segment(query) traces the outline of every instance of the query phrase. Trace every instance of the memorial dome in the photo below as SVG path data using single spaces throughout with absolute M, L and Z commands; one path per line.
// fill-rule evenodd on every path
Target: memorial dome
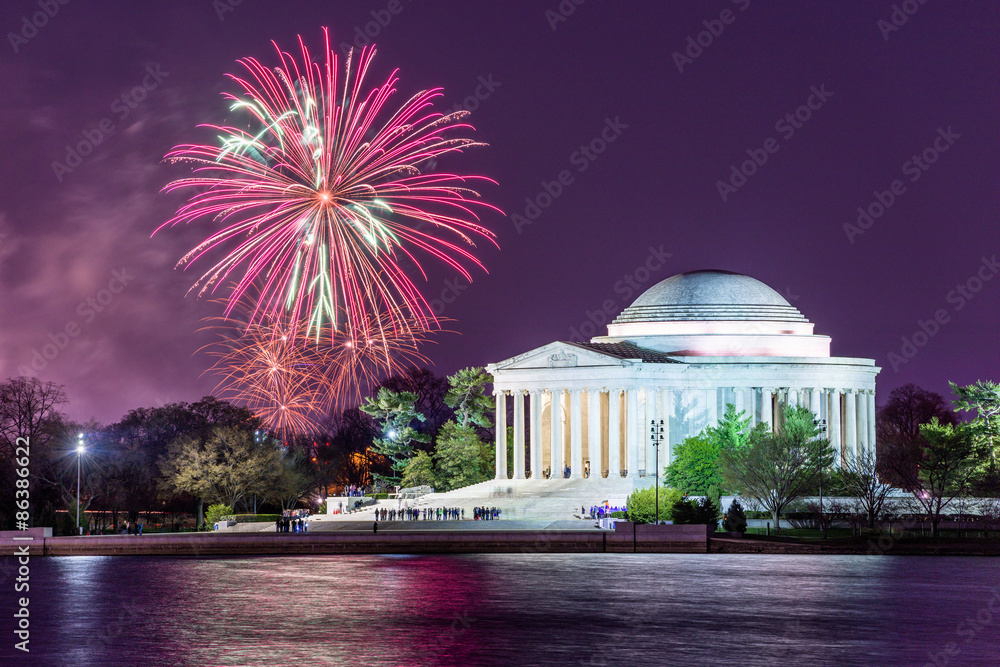
M 750 276 L 722 270 L 701 270 L 674 275 L 649 288 L 608 325 L 608 336 L 592 339 L 596 343 L 627 342 L 646 349 L 679 356 L 762 356 L 817 357 L 829 356 L 830 338 L 813 334 L 814 325 L 773 288 Z
M 648 289 L 616 318 L 615 323 L 637 322 L 762 320 L 769 321 L 806 322 L 806 318 L 776 291 L 762 282 L 744 274 L 718 270 L 702 270 L 674 275 Z

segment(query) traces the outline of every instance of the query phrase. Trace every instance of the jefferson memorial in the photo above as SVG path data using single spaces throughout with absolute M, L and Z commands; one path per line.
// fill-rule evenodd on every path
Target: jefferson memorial
M 496 480 L 602 479 L 635 488 L 651 485 L 655 469 L 657 439 L 660 470 L 672 460 L 675 446 L 718 420 L 730 402 L 756 423 L 778 426 L 785 405 L 808 407 L 821 422 L 841 464 L 858 452 L 875 448 L 875 378 L 880 370 L 871 359 L 830 356 L 830 337 L 813 333 L 814 325 L 772 288 L 749 276 L 714 269 L 677 274 L 649 288 L 608 325 L 608 333 L 585 342 L 555 342 L 487 366 L 494 379 L 497 413 Z M 508 403 L 512 403 L 514 470 L 507 471 L 506 442 Z M 652 435 L 652 423 L 663 436 Z

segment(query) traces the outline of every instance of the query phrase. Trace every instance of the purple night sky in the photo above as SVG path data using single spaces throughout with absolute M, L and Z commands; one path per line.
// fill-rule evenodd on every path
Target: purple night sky
M 201 374 L 211 361 L 197 350 L 214 337 L 199 330 L 201 317 L 220 314 L 217 306 L 184 294 L 207 265 L 175 271 L 174 263 L 208 231 L 199 224 L 150 236 L 182 200 L 159 189 L 189 170 L 161 162 L 174 144 L 210 140 L 196 124 L 225 122 L 228 111 L 220 93 L 234 87 L 224 78 L 245 55 L 276 64 L 271 39 L 290 51 L 301 33 L 316 53 L 326 25 L 338 45 L 370 30 L 379 48 L 372 83 L 400 67 L 399 102 L 425 87 L 444 87 L 443 109 L 469 101 L 476 136 L 491 146 L 466 152 L 454 168 L 497 179 L 485 196 L 508 214 L 483 218 L 497 232 L 501 251 L 481 243 L 477 252 L 487 268 L 469 286 L 429 258 L 425 293 L 455 331 L 423 349 L 439 374 L 503 359 L 549 342 L 605 332 L 587 323 L 613 317 L 647 287 L 678 272 L 712 267 L 746 273 L 774 287 L 831 339 L 833 355 L 875 358 L 880 398 L 907 381 L 946 394 L 948 381 L 999 380 L 1000 265 L 998 112 L 1000 13 L 994 3 L 894 2 L 642 2 L 583 0 L 488 3 L 393 0 L 318 2 L 210 0 L 139 3 L 79 0 L 8 0 L 0 13 L 3 162 L 0 207 L 0 379 L 36 364 L 37 377 L 66 385 L 69 417 L 112 422 L 132 408 L 197 399 L 211 391 L 215 380 Z M 82 142 L 98 144 L 79 164 L 65 153 Z M 859 206 L 881 216 L 856 227 Z M 731 171 L 756 156 L 745 179 Z M 549 205 L 537 215 L 525 198 Z M 39 6 L 58 7 L 50 19 Z

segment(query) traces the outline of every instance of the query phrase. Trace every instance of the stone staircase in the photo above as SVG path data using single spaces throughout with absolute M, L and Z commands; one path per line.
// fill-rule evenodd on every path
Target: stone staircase
M 653 478 L 619 479 L 600 479 L 493 480 L 443 493 L 433 493 L 406 501 L 382 500 L 375 505 L 342 517 L 337 520 L 373 521 L 375 509 L 407 507 L 423 509 L 427 508 L 450 507 L 464 508 L 466 519 L 472 519 L 474 507 L 496 507 L 502 509 L 502 518 L 509 520 L 538 520 L 549 521 L 566 520 L 580 515 L 581 507 L 587 508 L 607 501 L 614 506 L 623 506 L 628 495 L 636 488 L 652 486 Z

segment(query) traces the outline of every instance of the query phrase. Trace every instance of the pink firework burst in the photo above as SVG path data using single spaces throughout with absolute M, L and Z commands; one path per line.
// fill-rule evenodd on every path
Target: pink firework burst
M 484 267 L 471 251 L 478 238 L 496 244 L 494 233 L 481 223 L 480 213 L 501 210 L 482 201 L 476 187 L 490 178 L 432 171 L 438 157 L 483 143 L 455 135 L 474 128 L 462 121 L 468 112 L 443 114 L 432 109 L 441 89 L 422 90 L 399 106 L 391 105 L 398 79 L 396 70 L 380 85 L 366 87 L 365 80 L 375 52 L 373 47 L 350 53 L 341 67 L 325 29 L 324 57 L 314 62 L 301 37 L 299 59 L 277 48 L 280 64 L 271 70 L 252 57 L 239 61 L 248 74 L 230 77 L 240 92 L 225 94 L 234 112 L 247 114 L 247 128 L 207 125 L 219 133 L 219 145 L 178 145 L 166 157 L 167 161 L 194 163 L 196 175 L 169 183 L 164 191 L 195 190 L 186 203 L 160 228 L 199 221 L 216 223 L 215 231 L 183 257 L 178 266 L 192 264 L 209 254 L 225 253 L 191 288 L 202 294 L 230 281 L 236 285 L 227 296 L 227 317 L 237 303 L 249 303 L 254 320 L 279 318 L 296 324 L 291 336 L 315 336 L 323 329 L 355 339 L 368 339 L 370 325 L 388 315 L 396 328 L 414 325 L 419 332 L 438 326 L 437 318 L 409 274 L 414 272 L 426 277 L 420 260 L 429 256 L 445 262 L 471 281 L 469 266 Z

